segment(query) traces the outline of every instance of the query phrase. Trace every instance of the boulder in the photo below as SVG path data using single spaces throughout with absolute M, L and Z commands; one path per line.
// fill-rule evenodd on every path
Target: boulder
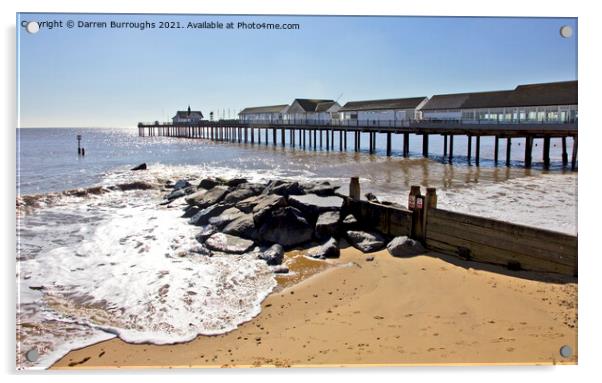
M 387 249 L 389 253 L 393 256 L 398 257 L 402 257 L 413 256 L 423 254 L 425 250 L 421 243 L 405 236 L 396 237 L 387 244 Z
M 252 214 L 240 213 L 243 214 L 226 225 L 222 231 L 227 234 L 239 236 L 244 238 L 253 239 L 257 239 L 257 233 L 254 222 Z
M 261 192 L 256 189 L 249 187 L 241 187 L 229 192 L 223 199 L 224 203 L 234 204 L 253 196 L 255 196 Z M 245 185 L 247 184 L 242 184 Z
M 285 247 L 292 247 L 310 241 L 313 235 L 313 228 L 302 215 L 300 211 L 292 207 L 288 206 L 286 207 L 280 207 L 268 213 L 263 224 L 259 230 L 259 237 L 263 240 L 272 243 L 278 243 Z
M 312 220 L 316 220 L 320 213 L 327 211 L 339 211 L 343 203 L 343 198 L 336 196 L 331 196 L 325 197 L 314 194 L 305 194 L 307 195 L 292 196 L 288 198 L 288 203 L 301 211 Z
M 278 265 L 282 263 L 284 256 L 284 251 L 283 247 L 279 244 L 274 244 L 269 248 L 265 251 L 260 253 L 257 258 L 264 260 L 269 265 Z
M 210 257 L 213 255 L 211 250 L 206 247 L 202 245 L 196 245 L 190 249 L 190 252 L 196 254 Z
M 229 207 L 229 205 L 221 204 L 217 204 L 208 207 L 201 210 L 197 213 L 189 220 L 189 224 L 198 225 L 205 225 L 209 223 L 209 219 L 216 216 L 220 214 Z
M 265 195 L 260 197 L 260 198 L 255 205 L 252 210 L 255 222 L 257 226 L 261 225 L 265 219 L 273 209 L 286 206 L 286 200 L 284 197 L 276 195 Z
M 322 244 L 318 246 L 312 248 L 307 251 L 307 256 L 318 259 L 333 258 L 338 258 L 340 255 L 340 251 L 338 243 L 335 238 L 330 238 L 329 240 Z
M 235 254 L 242 254 L 250 250 L 254 246 L 254 242 L 250 240 L 223 233 L 215 233 L 208 238 L 205 242 L 205 246 L 211 250 L 219 252 Z
M 270 185 L 266 188 L 269 194 L 274 194 L 283 196 L 298 195 L 306 194 L 303 189 L 298 182 L 284 182 L 277 185 Z
M 348 239 L 351 245 L 363 252 L 368 253 L 380 250 L 385 246 L 385 241 L 383 237 L 379 234 L 374 232 L 370 233 L 362 231 L 356 231 L 348 230 L 347 235 Z
M 187 206 L 184 210 L 184 212 L 182 216 L 182 218 L 190 218 L 197 214 L 201 209 L 197 206 Z
M 226 182 L 225 184 L 230 187 L 235 187 L 237 186 L 248 182 L 247 179 L 243 178 L 235 178 Z
M 321 239 L 336 236 L 338 233 L 340 217 L 340 211 L 327 211 L 320 214 L 317 220 L 315 228 L 316 237 Z
M 213 225 L 220 229 L 224 228 L 227 225 L 233 221 L 245 215 L 246 214 L 234 207 L 230 207 L 222 212 L 221 214 L 211 217 L 208 222 Z
M 189 181 L 182 179 L 180 180 L 178 180 L 174 185 L 173 189 L 176 190 L 187 188 L 191 186 L 192 186 Z
M 190 187 L 185 187 L 187 188 L 183 188 L 175 189 L 165 197 L 170 202 L 174 200 L 185 196 L 194 192 L 194 188 Z
M 147 170 L 147 164 L 145 163 L 143 163 L 131 169 L 131 171 Z
M 209 237 L 217 232 L 217 228 L 215 226 L 211 225 L 206 225 L 202 227 L 200 232 L 195 237 L 199 242 L 204 243 Z
M 280 265 L 273 268 L 272 269 L 273 273 L 278 274 L 285 274 L 289 273 L 289 268 L 285 266 L 281 265 Z
M 343 226 L 348 229 L 356 228 L 358 226 L 358 222 L 356 218 L 351 214 L 348 214 L 342 222 Z
M 222 186 L 217 186 L 207 191 L 203 194 L 197 198 L 196 197 L 193 204 L 201 208 L 205 208 L 212 205 L 219 203 L 225 196 L 228 190 L 228 189 Z
M 306 193 L 316 194 L 322 196 L 331 196 L 335 194 L 336 190 L 340 188 L 340 186 L 331 185 L 328 181 L 324 181 L 319 183 L 306 183 L 301 185 Z
M 201 180 L 198 186 L 198 189 L 203 189 L 208 190 L 212 189 L 216 186 L 219 185 L 219 182 L 214 179 L 210 178 L 206 178 L 206 179 Z
M 202 202 L 202 200 L 204 196 L 207 192 L 207 190 L 203 189 L 201 189 L 189 195 L 185 198 L 186 203 L 190 205 L 198 205 L 201 200 Z

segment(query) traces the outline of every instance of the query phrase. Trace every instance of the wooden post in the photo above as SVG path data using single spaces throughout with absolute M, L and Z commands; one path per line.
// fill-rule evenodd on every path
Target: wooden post
M 358 152 L 359 148 L 359 137 L 358 133 L 360 133 L 356 131 L 355 133 L 354 131 L 354 151 L 357 152 Z
M 326 139 L 326 148 L 328 152 L 330 149 L 330 136 L 328 131 L 325 131 L 326 135 L 325 133 Z
M 360 190 L 359 177 L 353 176 L 355 177 L 351 177 L 350 181 L 349 192 L 349 197 L 353 200 L 360 200 L 361 192 Z
M 254 129 L 251 125 L 250 129 L 251 143 L 252 144 L 256 143 L 255 142 L 254 137 Z
M 420 187 L 419 185 L 412 185 L 410 191 L 408 201 L 408 209 L 412 211 L 412 217 L 411 238 L 418 240 L 423 241 L 424 237 L 423 235 L 424 233 L 424 217 L 423 213 L 424 205 L 424 198 L 421 194 Z
M 422 153 L 423 157 L 428 158 L 429 142 L 429 135 L 427 134 L 423 134 Z
M 408 134 L 407 132 L 403 134 L 403 157 L 407 158 L 408 156 L 409 158 L 409 132 Z
M 454 138 L 453 134 L 449 136 L 449 156 L 448 161 L 451 165 L 453 158 L 453 148 Z
M 339 130 L 339 151 L 343 152 L 343 131 L 341 130 Z
M 477 166 L 479 166 L 480 160 L 480 135 L 477 135 L 476 138 L 476 146 L 475 161 Z
M 568 157 L 567 148 L 566 137 L 562 137 L 562 160 L 563 166 L 566 166 L 568 163 Z
M 387 156 L 391 156 L 392 148 L 392 142 L 391 132 L 387 132 L 386 135 L 386 139 L 387 141 L 386 146 L 387 144 L 386 150 L 386 154 Z
M 313 141 L 314 141 L 313 143 L 314 151 L 317 147 L 317 131 L 315 128 L 313 131 Z
M 577 154 L 578 138 L 577 136 L 573 136 L 573 146 L 572 150 L 571 169 L 574 170 L 576 169 Z
M 424 241 L 426 241 L 427 232 L 428 210 L 437 208 L 437 199 L 436 188 L 432 187 L 427 188 L 423 213 L 423 231 Z
M 344 130 L 344 149 L 346 152 L 347 148 L 347 135 L 348 131 L 346 130 Z
M 447 134 L 444 134 L 443 136 L 444 140 L 443 155 L 444 159 L 447 155 L 447 151 L 448 145 L 447 138 L 448 138 Z
M 331 149 L 334 150 L 334 130 L 331 126 L 330 130 L 331 128 Z
M 471 164 L 472 146 L 472 136 L 470 135 L 468 135 L 467 152 L 467 160 L 469 165 Z
M 528 136 L 526 137 L 525 138 L 525 149 L 524 160 L 524 164 L 526 168 L 530 168 L 532 164 L 532 150 L 533 138 L 532 136 Z
M 550 138 L 549 136 L 543 138 L 543 157 L 544 169 L 549 169 L 550 165 Z
M 498 162 L 499 152 L 499 136 L 496 135 L 495 137 L 494 146 L 494 162 L 497 167 Z
M 281 129 L 281 146 L 285 147 L 285 129 L 283 126 Z
M 512 146 L 511 138 L 509 137 L 507 138 L 506 149 L 506 167 L 508 167 L 510 166 L 511 156 L 511 144 Z

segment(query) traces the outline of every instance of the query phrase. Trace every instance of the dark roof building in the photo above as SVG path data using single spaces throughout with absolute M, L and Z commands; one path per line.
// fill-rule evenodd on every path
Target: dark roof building
M 415 97 L 413 98 L 383 99 L 379 100 L 357 101 L 347 102 L 338 112 L 362 111 L 385 110 L 415 109 L 423 102 L 424 102 L 427 97 Z
M 296 103 L 306 112 L 324 112 L 336 104 L 336 101 L 329 99 L 298 99 L 300 98 L 294 100 L 292 105 Z
M 287 103 L 282 105 L 263 106 L 259 107 L 248 107 L 242 110 L 239 114 L 256 114 L 275 113 L 279 113 L 284 112 L 282 111 L 288 107 Z

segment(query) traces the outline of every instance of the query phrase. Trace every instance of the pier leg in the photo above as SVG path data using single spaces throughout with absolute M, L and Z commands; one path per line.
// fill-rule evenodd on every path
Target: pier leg
M 428 158 L 429 142 L 429 135 L 427 134 L 423 134 L 423 140 L 422 151 L 423 157 Z
M 343 132 L 341 129 L 339 132 L 339 151 L 343 152 Z
M 326 138 L 326 149 L 329 150 L 330 150 L 330 135 L 328 131 L 325 132 Z
M 252 144 L 256 143 L 255 142 L 254 137 L 254 128 L 252 127 L 250 127 L 251 143 Z
M 403 157 L 407 158 L 408 156 L 409 158 L 409 133 L 404 133 L 403 136 Z
M 467 154 L 467 160 L 469 165 L 471 164 L 472 146 L 472 136 L 470 135 L 468 135 L 468 139 Z
M 577 136 L 574 136 L 573 139 L 572 157 L 571 160 L 571 169 L 574 170 L 576 169 L 577 153 L 578 140 Z
M 512 146 L 511 138 L 509 137 L 507 138 L 506 151 L 506 166 L 508 167 L 510 166 L 511 154 L 511 144 Z
M 392 146 L 392 137 L 390 132 L 389 132 L 385 134 L 387 134 L 387 143 L 386 154 L 387 156 L 391 156 Z
M 532 153 L 533 137 L 529 136 L 528 135 L 525 139 L 525 147 L 524 164 L 526 168 L 530 168 L 532 164 Z
M 543 141 L 543 157 L 544 167 L 545 169 L 549 169 L 550 165 L 550 137 L 544 137 Z
M 480 162 L 480 136 L 476 136 L 476 149 L 475 158 L 476 166 L 479 166 Z
M 319 145 L 322 150 L 323 144 L 323 132 L 320 128 L 319 133 Z
M 285 147 L 285 128 L 282 128 L 281 131 L 281 146 Z
M 317 147 L 317 131 L 315 128 L 313 131 L 313 143 L 314 151 Z
M 346 130 L 344 130 L 344 138 L 343 136 L 344 142 L 344 150 L 347 151 L 347 137 L 348 131 Z
M 444 159 L 447 155 L 448 143 L 448 137 L 445 133 L 443 136 L 444 141 L 443 154 Z
M 248 137 L 249 132 L 247 127 L 245 127 L 244 130 L 244 142 L 247 143 L 249 142 Z
M 562 137 L 562 162 L 563 166 L 566 166 L 568 163 L 568 155 L 567 150 L 566 137 Z
M 499 136 L 495 136 L 494 147 L 494 162 L 497 167 L 499 155 Z
M 454 137 L 455 136 L 451 135 L 449 137 L 449 156 L 448 161 L 451 165 L 453 158 L 453 151 Z
M 357 152 L 358 152 L 359 148 L 359 143 L 358 132 L 354 132 L 354 151 Z
M 273 140 L 272 142 L 274 146 L 277 144 L 277 133 L 276 128 L 273 128 L 272 131 L 272 140 Z
M 303 147 L 305 146 L 303 140 L 302 135 L 304 135 L 304 131 L 301 129 L 299 129 L 298 132 L 298 138 L 299 146 L 303 145 Z
M 295 140 L 294 129 L 289 129 L 289 140 L 292 147 L 296 146 L 295 145 Z
M 369 132 L 369 153 L 372 154 L 373 152 L 373 136 L 372 132 Z
M 303 149 L 307 148 L 306 147 L 306 130 L 304 129 L 300 129 L 300 134 L 302 131 L 302 141 Z

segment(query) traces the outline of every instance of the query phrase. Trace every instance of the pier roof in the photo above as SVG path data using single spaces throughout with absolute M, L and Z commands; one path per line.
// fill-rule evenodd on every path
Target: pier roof
M 337 102 L 331 99 L 302 99 L 298 98 L 293 101 L 294 104 L 295 100 L 305 112 L 316 112 L 325 111 Z
M 466 109 L 509 107 L 541 106 L 552 105 L 577 105 L 577 97 L 578 81 L 566 81 L 560 82 L 519 85 L 513 90 L 465 93 L 438 95 L 434 95 L 420 110 Z
M 414 109 L 427 98 L 425 97 L 415 97 L 413 98 L 382 99 L 378 100 L 355 101 L 347 102 L 338 112 L 355 111 L 378 110 L 401 109 Z
M 286 108 L 288 107 L 287 103 L 282 105 L 263 106 L 257 107 L 248 107 L 242 110 L 239 114 L 243 114 L 264 113 L 277 113 L 281 112 Z

